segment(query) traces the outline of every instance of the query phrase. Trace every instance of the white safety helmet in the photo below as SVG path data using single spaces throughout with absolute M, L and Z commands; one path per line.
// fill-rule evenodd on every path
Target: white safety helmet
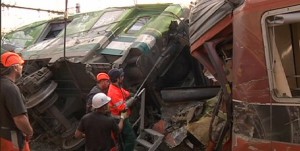
M 103 93 L 97 93 L 92 99 L 92 107 L 96 109 L 97 108 L 99 108 L 107 104 L 107 103 L 112 99 L 105 94 Z

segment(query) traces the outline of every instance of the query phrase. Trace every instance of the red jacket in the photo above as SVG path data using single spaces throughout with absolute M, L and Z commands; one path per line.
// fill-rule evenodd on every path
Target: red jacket
M 117 115 L 118 117 L 121 113 L 123 111 L 127 108 L 126 104 L 126 100 L 130 97 L 130 93 L 126 90 L 115 85 L 111 84 L 110 84 L 107 95 L 110 97 L 111 97 L 111 101 L 109 103 L 110 110 L 112 115 Z

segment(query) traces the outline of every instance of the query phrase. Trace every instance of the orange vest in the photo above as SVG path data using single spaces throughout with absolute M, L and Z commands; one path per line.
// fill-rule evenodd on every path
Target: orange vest
M 130 97 L 130 93 L 126 90 L 115 85 L 111 84 L 110 84 L 107 95 L 110 97 L 111 97 L 111 101 L 109 103 L 110 110 L 112 115 L 117 115 L 118 117 L 121 113 L 123 111 L 127 108 L 126 104 L 126 100 Z

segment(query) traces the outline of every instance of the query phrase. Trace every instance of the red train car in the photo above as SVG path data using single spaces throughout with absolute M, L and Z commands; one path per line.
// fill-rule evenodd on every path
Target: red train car
M 210 129 L 221 129 L 217 132 L 211 130 L 209 140 L 206 150 L 231 150 L 235 151 L 256 150 L 262 151 L 269 150 L 300 150 L 300 56 L 300 0 L 295 0 L 201 0 L 196 2 L 191 11 L 190 18 L 190 33 L 191 53 L 218 81 L 222 88 L 219 105 L 215 109 L 215 113 L 213 116 Z M 226 113 L 226 119 L 221 126 L 214 124 L 218 116 L 218 111 Z

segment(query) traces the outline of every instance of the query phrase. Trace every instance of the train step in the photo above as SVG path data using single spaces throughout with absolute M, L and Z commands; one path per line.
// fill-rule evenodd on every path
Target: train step
M 142 130 L 136 141 L 138 141 L 136 142 L 149 150 L 147 151 L 155 151 L 162 142 L 162 141 L 164 137 L 164 135 L 152 129 L 145 129 L 143 130 Z M 149 137 L 145 137 L 150 135 L 152 140 L 151 142 L 150 142 L 145 139 Z

